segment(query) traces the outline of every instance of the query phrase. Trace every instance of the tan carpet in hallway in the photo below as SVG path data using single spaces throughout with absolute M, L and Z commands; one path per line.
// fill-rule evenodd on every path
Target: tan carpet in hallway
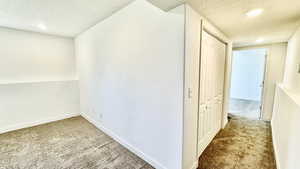
M 0 135 L 0 169 L 154 169 L 144 161 L 110 138 L 87 121 L 81 117 L 77 117 L 34 127 L 15 131 Z
M 219 132 L 212 142 L 207 148 L 201 156 L 199 160 L 199 169 L 276 169 L 273 150 L 270 123 L 262 121 L 255 120 L 251 120 L 235 116 L 229 122 L 225 129 Z

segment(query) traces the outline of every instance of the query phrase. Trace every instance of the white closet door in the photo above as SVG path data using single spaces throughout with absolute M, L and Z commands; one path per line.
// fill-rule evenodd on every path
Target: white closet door
M 202 34 L 201 54 L 200 77 L 200 95 L 199 104 L 198 127 L 198 155 L 200 156 L 204 150 L 221 128 L 222 117 L 223 97 L 224 85 L 225 67 L 226 49 L 226 45 L 205 31 L 203 31 Z

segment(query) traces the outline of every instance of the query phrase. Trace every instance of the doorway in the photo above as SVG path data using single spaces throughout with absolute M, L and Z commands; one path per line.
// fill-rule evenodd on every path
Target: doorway
M 264 80 L 266 65 L 267 49 L 263 48 L 258 48 L 256 49 L 238 50 L 234 50 L 233 53 L 232 70 L 231 85 L 230 96 L 229 113 L 233 115 L 240 116 L 252 119 L 261 119 L 262 115 L 263 95 L 264 84 Z

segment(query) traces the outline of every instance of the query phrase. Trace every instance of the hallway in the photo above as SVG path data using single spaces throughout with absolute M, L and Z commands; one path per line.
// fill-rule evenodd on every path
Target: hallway
M 206 149 L 199 159 L 199 169 L 276 169 L 275 159 L 272 144 L 272 139 L 270 123 L 262 121 L 255 120 L 251 120 L 236 116 L 232 116 L 229 122 L 225 129 L 221 130 L 218 134 Z
M 300 0 L 106 0 L 0 0 L 0 92 L 0 169 L 300 169 L 300 11 Z

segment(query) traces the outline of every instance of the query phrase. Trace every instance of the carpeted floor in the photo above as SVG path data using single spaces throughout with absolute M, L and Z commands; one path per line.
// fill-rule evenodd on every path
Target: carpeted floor
M 110 138 L 87 121 L 81 117 L 77 117 L 34 127 L 15 131 L 0 135 L 0 169 L 154 169 L 144 161 Z
M 103 133 L 87 121 L 81 117 L 77 117 L 69 119 L 25 129 L 14 131 L 0 135 L 0 169 L 154 169 L 154 168 Z M 201 156 L 199 162 L 199 169 L 276 169 L 273 152 L 270 125 L 268 122 L 250 120 L 239 117 L 232 117 L 226 128 L 219 133 Z
M 270 127 L 270 123 L 262 121 L 255 120 L 251 120 L 241 117 L 233 116 L 224 130 L 220 131 L 214 139 L 201 156 L 199 160 L 199 169 L 276 169 L 275 159 L 273 151 L 271 131 Z

